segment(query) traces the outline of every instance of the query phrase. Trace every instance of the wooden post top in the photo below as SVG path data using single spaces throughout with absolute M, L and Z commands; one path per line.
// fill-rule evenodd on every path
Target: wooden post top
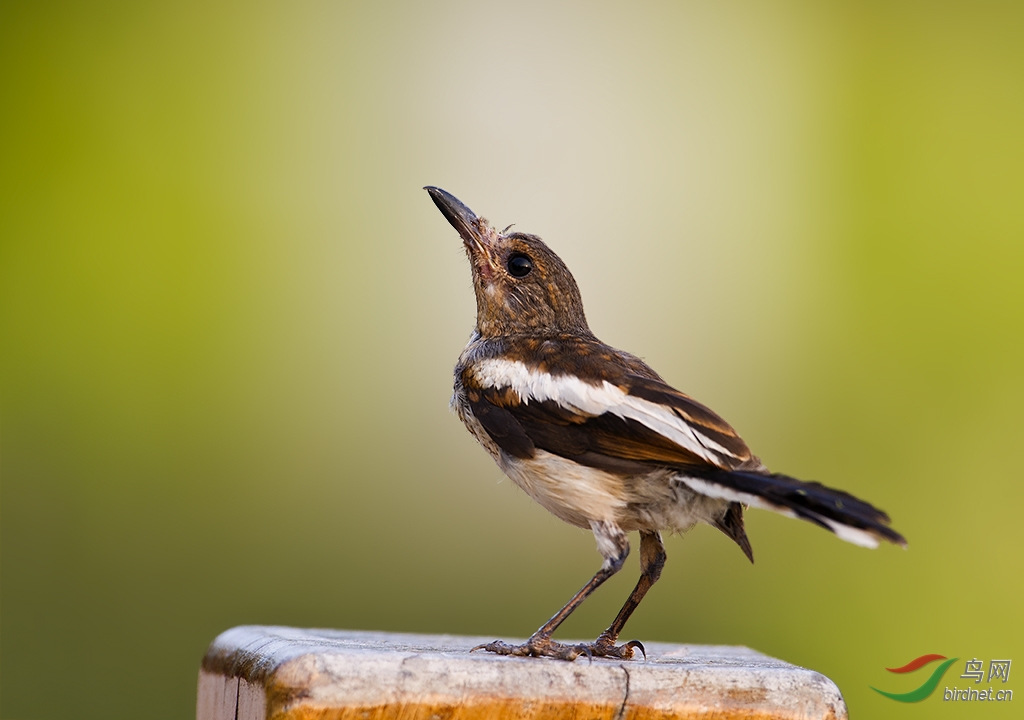
M 495 638 L 242 626 L 226 631 L 213 641 L 203 660 L 199 678 L 197 720 L 387 720 L 394 717 L 404 720 L 475 720 L 479 718 L 579 718 L 608 720 L 672 718 L 731 719 L 799 719 L 846 720 L 848 712 L 838 687 L 825 676 L 740 647 L 647 643 L 648 658 L 630 661 L 580 658 L 573 662 L 542 658 L 501 657 L 485 652 L 468 653 L 470 648 Z

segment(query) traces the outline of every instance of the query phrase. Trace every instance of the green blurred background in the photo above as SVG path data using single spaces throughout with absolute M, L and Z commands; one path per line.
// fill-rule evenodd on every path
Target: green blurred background
M 671 382 L 724 414 L 772 468 L 844 488 L 887 509 L 911 548 L 863 551 L 806 524 L 755 511 L 747 517 L 757 565 L 710 527 L 669 539 L 667 573 L 626 629 L 643 640 L 742 644 L 828 674 L 841 686 L 855 718 L 1009 717 L 1016 704 L 952 705 L 937 695 L 917 705 L 895 704 L 868 689 L 911 690 L 924 678 L 884 672 L 924 653 L 1024 662 L 1021 453 L 1024 427 L 1024 6 L 1019 3 L 330 3 L 3 3 L 0 7 L 0 502 L 2 538 L 0 713 L 5 719 L 191 717 L 199 658 L 219 631 L 244 623 L 526 636 L 597 569 L 593 536 L 555 521 L 503 477 L 448 410 L 452 366 L 473 325 L 474 299 L 460 242 L 420 186 L 444 186 L 495 223 L 543 235 L 576 273 L 597 336 L 645 358 Z M 637 578 L 634 560 L 568 622 L 561 636 L 591 638 L 608 623 Z

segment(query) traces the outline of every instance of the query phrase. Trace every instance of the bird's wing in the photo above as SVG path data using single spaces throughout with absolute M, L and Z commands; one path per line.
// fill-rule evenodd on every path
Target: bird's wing
M 709 466 L 729 470 L 750 464 L 752 453 L 733 429 L 712 411 L 659 380 L 628 374 L 618 375 L 616 382 L 584 380 L 578 376 L 551 374 L 517 360 L 484 359 L 467 368 L 462 377 L 473 412 L 498 445 L 514 456 L 527 451 L 522 439 L 527 436 L 534 446 L 591 465 L 622 462 L 675 466 Z

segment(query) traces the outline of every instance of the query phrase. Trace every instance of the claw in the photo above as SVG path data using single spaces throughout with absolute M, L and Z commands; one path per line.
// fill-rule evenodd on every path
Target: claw
M 645 649 L 642 643 L 638 640 L 634 639 L 626 643 L 622 647 L 624 648 L 639 649 L 643 656 L 646 663 L 647 657 Z
M 498 640 L 492 642 L 479 645 L 469 650 L 470 653 L 480 650 L 484 650 L 501 655 L 519 655 L 528 654 L 529 645 L 512 646 Z

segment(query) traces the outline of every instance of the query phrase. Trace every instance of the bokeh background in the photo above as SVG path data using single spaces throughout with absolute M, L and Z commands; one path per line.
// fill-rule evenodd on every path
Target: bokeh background
M 1020 702 L 955 707 L 937 695 L 917 705 L 895 704 L 868 689 L 911 690 L 924 678 L 884 672 L 924 653 L 1024 662 L 1021 450 L 1024 433 L 1024 6 L 1019 3 L 551 3 L 200 3 L 2 3 L 0 7 L 0 265 L 1 713 L 4 719 L 191 717 L 199 658 L 218 632 L 242 623 L 527 636 L 597 569 L 593 537 L 551 518 L 502 476 L 447 409 L 453 364 L 473 325 L 473 294 L 460 241 L 420 187 L 441 185 L 494 222 L 543 235 L 576 273 L 596 335 L 645 358 L 671 382 L 721 412 L 772 468 L 842 487 L 887 509 L 911 546 L 865 551 L 811 526 L 755 511 L 747 516 L 757 564 L 710 527 L 669 539 L 667 572 L 626 629 L 629 638 L 746 645 L 830 675 L 844 692 L 855 718 L 1009 717 Z M 606 626 L 636 579 L 636 558 L 568 622 L 561 636 L 590 638 Z

